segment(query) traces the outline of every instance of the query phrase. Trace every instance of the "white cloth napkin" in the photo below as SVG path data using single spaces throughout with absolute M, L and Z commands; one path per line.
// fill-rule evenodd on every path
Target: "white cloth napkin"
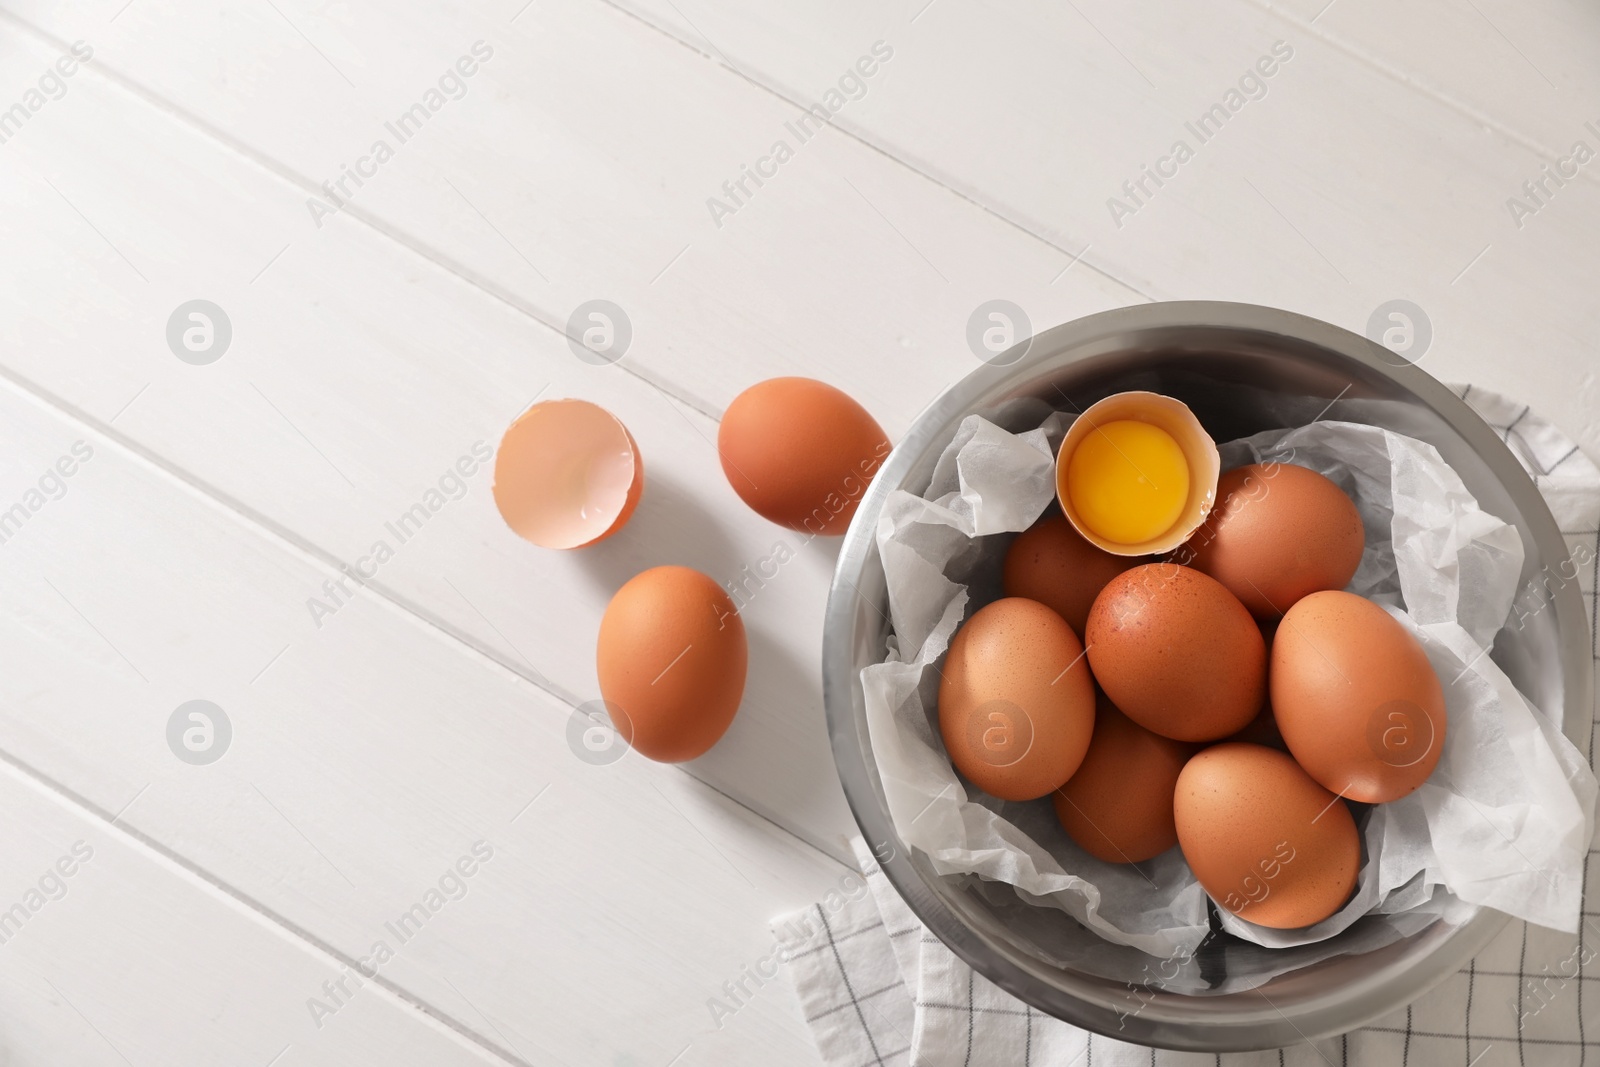
M 1029 1008 L 976 974 L 922 926 L 883 875 L 865 841 L 854 843 L 862 874 L 846 873 L 835 890 L 809 909 L 778 919 L 772 927 L 823 1061 L 829 1067 L 909 1064 L 913 1067 L 1096 1067 L 1188 1065 L 1310 1067 L 1358 1064 L 1480 1067 L 1581 1065 L 1590 1052 L 1600 1053 L 1600 987 L 1584 988 L 1600 979 L 1600 893 L 1590 901 L 1585 863 L 1583 920 L 1576 936 L 1513 921 L 1470 966 L 1412 1005 L 1368 1027 L 1334 1039 L 1257 1053 L 1197 1054 L 1156 1050 L 1089 1033 Z M 1570 439 L 1528 407 L 1468 385 L 1456 392 L 1500 433 L 1539 486 L 1567 540 L 1591 623 L 1591 652 L 1600 658 L 1592 627 L 1600 552 L 1600 472 Z

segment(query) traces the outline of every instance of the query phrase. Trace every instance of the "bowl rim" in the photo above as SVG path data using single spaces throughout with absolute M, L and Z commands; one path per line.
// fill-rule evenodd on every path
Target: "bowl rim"
M 1503 440 L 1463 400 L 1426 372 L 1367 338 L 1317 319 L 1276 308 L 1221 301 L 1170 301 L 1128 306 L 1075 319 L 1027 338 L 947 388 L 919 414 L 881 466 L 842 541 L 825 611 L 822 665 L 824 701 L 831 748 L 848 805 L 886 877 L 922 924 L 978 973 L 1038 1011 L 1116 1039 L 1172 1049 L 1208 1052 L 1275 1048 L 1349 1032 L 1416 999 L 1463 968 L 1510 921 L 1506 914 L 1474 905 L 1464 922 L 1442 931 L 1438 922 L 1416 935 L 1437 942 L 1371 976 L 1279 1007 L 1258 990 L 1204 997 L 1204 1014 L 1184 1009 L 1191 996 L 1157 991 L 1132 1015 L 1088 994 L 1100 978 L 1052 985 L 1045 965 L 993 944 L 961 917 L 934 889 L 895 830 L 870 761 L 858 671 L 854 664 L 855 625 L 863 570 L 876 551 L 874 530 L 886 499 L 953 424 L 1029 363 L 1124 332 L 1180 328 L 1233 330 L 1276 335 L 1301 348 L 1309 344 L 1357 362 L 1407 391 L 1466 441 L 1495 476 L 1524 518 L 1523 526 L 1543 556 L 1557 560 L 1567 555 L 1567 544 L 1543 497 Z M 1563 731 L 1568 733 L 1591 717 L 1593 673 L 1588 646 L 1588 621 L 1574 583 L 1563 583 L 1552 592 L 1563 680 Z

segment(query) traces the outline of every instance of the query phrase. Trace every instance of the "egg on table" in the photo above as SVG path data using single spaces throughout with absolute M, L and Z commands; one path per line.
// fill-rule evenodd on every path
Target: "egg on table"
M 601 694 L 618 734 L 640 754 L 657 761 L 674 762 L 692 759 L 709 750 L 725 733 L 739 707 L 746 677 L 748 654 L 745 629 L 732 600 L 721 586 L 699 571 L 679 566 L 659 566 L 637 574 L 617 591 L 603 615 L 598 633 L 596 666 Z
M 850 396 L 823 382 L 797 376 L 765 380 L 746 389 L 729 404 L 720 423 L 717 446 L 724 473 L 740 498 L 760 515 L 783 526 L 825 536 L 844 534 L 866 489 L 891 447 L 887 436 L 870 414 Z

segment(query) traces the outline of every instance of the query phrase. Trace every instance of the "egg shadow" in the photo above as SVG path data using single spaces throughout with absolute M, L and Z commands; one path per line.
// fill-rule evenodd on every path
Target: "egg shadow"
M 806 539 L 801 548 L 801 554 L 810 558 L 825 566 L 830 575 L 836 568 L 844 540 L 842 536 L 828 536 L 814 535 L 804 532 L 797 532 L 796 536 Z
M 739 552 L 714 514 L 685 487 L 666 474 L 648 474 L 637 509 L 620 531 L 603 541 L 573 554 L 579 567 L 609 595 L 635 575 L 654 566 L 673 564 L 692 567 L 720 581 L 732 571 L 732 564 L 740 559 Z
M 784 783 L 784 789 L 762 791 L 758 784 L 746 799 L 764 815 L 788 827 L 803 826 L 807 821 L 800 811 L 848 811 L 832 760 L 823 701 L 820 663 L 803 663 L 785 642 L 761 628 L 747 627 L 749 665 L 744 700 L 723 741 L 695 763 L 712 771 L 721 779 Z M 750 775 L 759 766 L 759 776 Z

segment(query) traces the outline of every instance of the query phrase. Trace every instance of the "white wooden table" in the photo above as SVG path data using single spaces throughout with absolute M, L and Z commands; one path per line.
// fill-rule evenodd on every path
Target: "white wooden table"
M 584 762 L 568 743 L 574 708 L 596 697 L 592 637 L 609 595 L 639 568 L 673 561 L 730 581 L 789 535 L 744 509 L 720 474 L 713 444 L 719 412 L 748 383 L 781 373 L 817 376 L 852 391 L 896 437 L 934 394 L 978 364 L 965 339 L 972 310 L 996 297 L 1022 306 L 1035 328 L 1143 299 L 1222 298 L 1281 305 L 1361 331 L 1380 303 L 1408 298 L 1432 320 L 1428 370 L 1525 397 L 1599 454 L 1600 163 L 1562 162 L 1578 140 L 1600 151 L 1600 11 L 1575 0 L 1229 0 L 1200 4 L 633 0 L 90 0 L 5 0 L 0 16 L 0 315 L 0 533 L 0 1062 L 11 1064 L 614 1064 L 814 1064 L 816 1055 L 787 987 L 744 977 L 772 946 L 766 923 L 838 883 L 852 826 L 827 751 L 817 666 L 831 545 L 813 541 L 744 608 L 753 657 L 744 707 L 723 743 L 690 766 Z M 633 429 L 650 477 L 641 508 L 620 536 L 582 554 L 549 554 L 520 541 L 500 523 L 474 455 L 538 394 L 596 399 Z M 580 361 L 561 332 L 575 307 L 599 297 L 626 310 L 634 340 L 614 365 Z M 169 743 L 169 721 L 194 699 L 220 707 L 232 732 L 186 762 Z M 169 318 L 197 298 L 220 307 L 232 331 L 181 360 L 167 341 Z M 421 501 L 430 517 L 402 542 L 386 526 Z M 742 980 L 749 994 L 730 1018 L 707 1005 Z

